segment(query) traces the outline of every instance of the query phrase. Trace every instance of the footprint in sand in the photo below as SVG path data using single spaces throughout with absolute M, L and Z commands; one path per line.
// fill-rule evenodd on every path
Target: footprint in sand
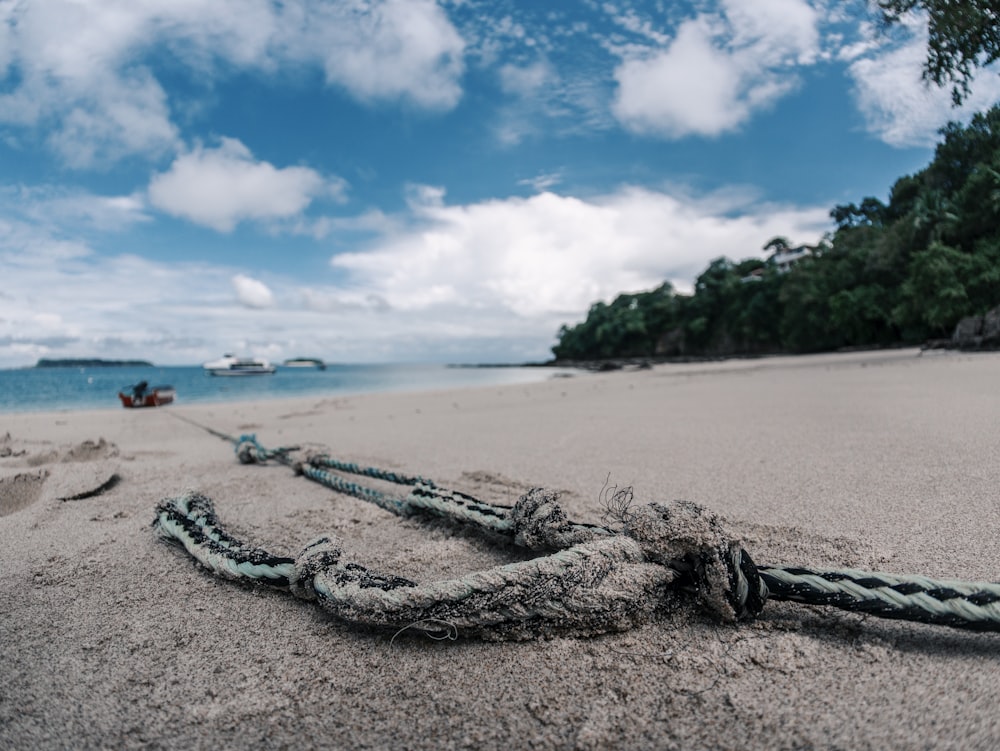
M 12 476 L 0 478 L 0 517 L 6 516 L 30 505 L 40 498 L 48 472 L 43 470 L 33 473 L 19 473 Z
M 41 451 L 28 442 L 19 442 L 8 433 L 0 441 L 0 518 L 25 508 L 41 500 L 75 501 L 93 497 L 110 491 L 121 482 L 118 459 L 119 448 L 101 437 L 96 441 L 87 440 L 77 444 L 55 447 L 46 443 Z M 32 472 L 4 472 L 11 467 L 23 467 L 38 468 Z

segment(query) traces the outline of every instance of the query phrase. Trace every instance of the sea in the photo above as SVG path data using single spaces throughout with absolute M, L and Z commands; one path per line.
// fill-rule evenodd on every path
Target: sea
M 483 386 L 511 385 L 543 381 L 572 371 L 547 367 L 493 366 L 453 366 L 438 364 L 328 364 L 326 369 L 278 367 L 276 374 L 235 377 L 211 376 L 200 366 L 146 366 L 56 367 L 0 369 L 0 413 L 103 409 L 121 407 L 117 392 L 141 381 L 147 381 L 150 386 L 169 385 L 176 389 L 175 405 L 304 397 L 342 396 L 376 392 L 422 391 Z

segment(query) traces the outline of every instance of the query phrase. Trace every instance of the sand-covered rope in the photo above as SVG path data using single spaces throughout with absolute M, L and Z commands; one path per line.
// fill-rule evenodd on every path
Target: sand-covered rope
M 680 502 L 666 506 L 653 504 L 635 514 L 624 534 L 591 534 L 588 540 L 562 547 L 566 529 L 553 495 L 539 488 L 527 493 L 511 511 L 512 536 L 550 554 L 447 580 L 419 584 L 401 576 L 380 573 L 345 558 L 341 539 L 324 537 L 309 544 L 296 558 L 281 557 L 238 541 L 222 528 L 210 499 L 195 492 L 161 502 L 153 525 L 161 536 L 182 545 L 200 563 L 222 577 L 280 587 L 303 599 L 314 600 L 338 617 L 355 624 L 396 629 L 411 627 L 434 632 L 444 623 L 461 633 L 496 638 L 524 638 L 552 632 L 590 634 L 624 630 L 648 620 L 669 598 L 684 592 L 725 621 L 757 613 L 764 599 L 751 597 L 744 570 L 753 563 L 720 534 L 717 518 L 695 505 Z
M 571 522 L 559 506 L 555 494 L 536 487 L 510 507 L 486 503 L 463 493 L 447 490 L 426 479 L 337 460 L 324 453 L 293 448 L 266 450 L 251 435 L 232 440 L 241 463 L 260 463 L 275 459 L 318 483 L 376 504 L 400 516 L 425 515 L 468 525 L 545 555 L 448 580 L 420 584 L 400 576 L 376 572 L 344 558 L 342 541 L 332 537 L 313 541 L 296 558 L 277 556 L 232 538 L 221 526 L 209 498 L 195 493 L 162 501 L 153 524 L 160 535 L 183 546 L 197 561 L 222 577 L 270 584 L 317 603 L 349 623 L 396 629 L 411 628 L 433 633 L 445 630 L 491 638 L 526 638 L 559 631 L 584 635 L 623 630 L 646 621 L 668 603 L 693 602 L 725 622 L 757 617 L 768 597 L 834 607 L 876 615 L 977 630 L 1000 631 L 1000 584 L 933 580 L 929 578 L 849 570 L 829 571 L 787 566 L 756 566 L 739 541 L 728 534 L 718 516 L 695 504 L 683 501 L 632 508 L 620 516 L 621 530 Z M 400 497 L 362 484 L 342 475 L 364 476 L 410 489 Z

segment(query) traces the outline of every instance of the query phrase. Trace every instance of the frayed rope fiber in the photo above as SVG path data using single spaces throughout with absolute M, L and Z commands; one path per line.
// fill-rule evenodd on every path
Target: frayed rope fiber
M 345 558 L 342 540 L 326 537 L 313 541 L 296 558 L 278 556 L 235 539 L 222 528 L 210 499 L 196 492 L 163 500 L 157 507 L 153 527 L 162 538 L 180 545 L 202 565 L 223 578 L 261 583 L 286 590 L 298 598 L 313 601 L 348 623 L 386 629 L 453 633 L 492 639 L 522 639 L 557 633 L 585 636 L 624 630 L 645 623 L 665 604 L 693 603 L 723 622 L 734 622 L 759 616 L 768 597 L 974 630 L 1000 631 L 1000 584 L 932 580 L 925 577 L 854 571 L 821 571 L 800 567 L 756 566 L 743 546 L 726 532 L 719 517 L 695 503 L 680 501 L 629 508 L 620 531 L 570 521 L 556 501 L 557 494 L 536 487 L 511 507 L 489 504 L 462 493 L 443 489 L 426 479 L 358 465 L 296 448 L 264 449 L 252 435 L 232 440 L 241 463 L 276 461 L 329 488 L 366 500 L 398 515 L 441 517 L 509 540 L 516 545 L 541 553 L 540 557 L 423 585 L 399 576 L 377 572 Z M 411 488 L 405 498 L 394 497 L 346 478 L 344 474 L 368 477 Z

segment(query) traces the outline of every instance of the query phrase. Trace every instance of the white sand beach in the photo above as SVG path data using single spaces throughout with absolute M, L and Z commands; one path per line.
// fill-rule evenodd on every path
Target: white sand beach
M 240 465 L 227 442 L 176 417 L 180 416 L 230 435 L 253 432 L 265 446 L 318 442 L 342 459 L 427 477 L 490 502 L 511 505 L 532 486 L 554 489 L 571 519 L 600 524 L 604 481 L 634 489 L 635 504 L 688 498 L 722 515 L 758 564 L 804 564 L 988 581 L 1000 580 L 1000 354 L 923 353 L 909 349 L 674 365 L 480 389 L 200 406 L 177 404 L 155 409 L 0 415 L 0 748 L 784 749 L 996 748 L 1000 740 L 1000 636 L 863 616 L 826 608 L 770 601 L 755 622 L 726 625 L 692 607 L 666 612 L 632 631 L 589 638 L 566 635 L 529 641 L 433 640 L 418 633 L 371 632 L 342 623 L 314 605 L 280 592 L 218 579 L 151 531 L 158 501 L 194 488 L 211 497 L 228 530 L 270 550 L 293 556 L 319 534 L 336 533 L 354 561 L 417 581 L 452 577 L 511 561 L 509 548 L 445 525 L 400 517 L 310 482 L 281 465 Z

